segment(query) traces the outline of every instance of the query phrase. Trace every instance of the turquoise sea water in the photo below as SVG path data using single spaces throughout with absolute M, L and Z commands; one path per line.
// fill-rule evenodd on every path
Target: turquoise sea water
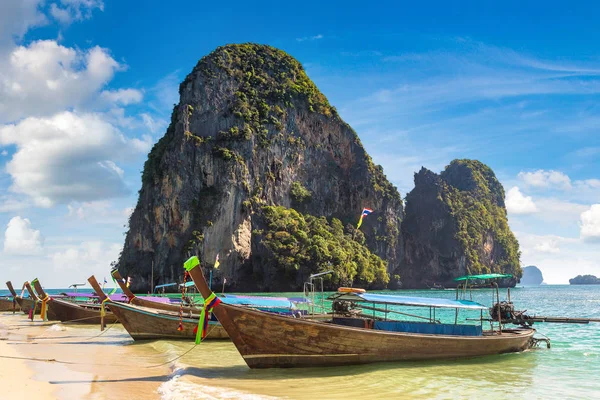
M 249 370 L 231 342 L 204 342 L 176 362 L 173 375 L 160 386 L 157 397 L 164 399 L 249 398 L 269 398 L 273 397 L 313 399 L 320 398 L 475 398 L 600 398 L 600 323 L 582 324 L 545 324 L 534 324 L 538 332 L 549 337 L 552 344 L 551 350 L 544 347 L 517 354 L 510 354 L 466 360 L 434 362 L 391 363 L 349 367 L 257 370 Z M 549 286 L 517 288 L 511 289 L 511 297 L 517 309 L 524 310 L 533 315 L 600 318 L 600 286 Z M 177 357 L 194 346 L 189 342 L 166 341 L 140 343 L 118 341 L 115 346 L 127 345 L 145 355 L 151 351 L 167 360 Z M 455 298 L 455 291 L 420 290 L 392 292 L 403 295 Z M 473 292 L 473 300 L 490 306 L 493 291 L 486 289 Z M 435 315 L 442 320 L 454 320 L 454 311 Z M 472 312 L 460 318 L 478 318 L 479 312 Z M 299 297 L 298 292 L 284 295 Z M 504 290 L 500 298 L 507 296 Z

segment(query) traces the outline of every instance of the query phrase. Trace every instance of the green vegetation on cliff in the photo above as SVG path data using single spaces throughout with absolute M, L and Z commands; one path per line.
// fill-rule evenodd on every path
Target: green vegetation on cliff
M 441 193 L 443 201 L 449 206 L 452 214 L 456 220 L 457 230 L 456 238 L 462 246 L 468 265 L 470 274 L 497 272 L 510 273 L 517 277 L 521 276 L 519 244 L 508 225 L 506 211 L 504 207 L 504 190 L 489 167 L 477 160 L 453 160 L 441 175 L 446 184 L 443 188 Z M 481 259 L 490 243 L 486 243 L 488 238 L 496 243 L 492 266 Z
M 333 285 L 345 285 L 355 282 L 366 286 L 383 287 L 390 281 L 386 269 L 386 263 L 379 257 L 371 252 L 364 244 L 364 237 L 359 230 L 352 234 L 345 232 L 342 222 L 338 219 L 332 218 L 330 223 L 324 216 L 319 218 L 309 215 L 303 215 L 295 210 L 279 206 L 264 206 L 262 210 L 267 229 L 263 232 L 254 232 L 263 235 L 262 242 L 273 254 L 276 267 L 284 276 L 295 277 L 301 268 L 310 273 L 322 272 L 330 269 L 334 270 L 332 278 L 328 278 Z
M 300 63 L 285 52 L 270 46 L 247 43 L 222 46 L 207 56 L 201 59 L 197 67 L 208 79 L 212 78 L 217 70 L 224 71 L 227 76 L 238 83 L 238 89 L 235 93 L 236 98 L 230 110 L 233 115 L 243 120 L 244 132 L 243 138 L 249 139 L 252 133 L 258 136 L 259 143 L 264 146 L 268 145 L 267 126 L 272 125 L 279 131 L 283 130 L 283 120 L 286 114 L 286 109 L 301 106 L 328 117 L 337 114 L 326 98 L 308 77 Z M 181 85 L 186 84 L 188 77 Z

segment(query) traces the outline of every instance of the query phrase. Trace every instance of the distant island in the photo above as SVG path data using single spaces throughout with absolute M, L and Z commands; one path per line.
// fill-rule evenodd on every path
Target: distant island
M 531 265 L 533 266 L 528 266 L 523 268 L 523 275 L 520 280 L 520 284 L 525 285 L 541 285 L 543 282 L 543 277 L 542 273 L 538 267 Z
M 600 279 L 593 275 L 578 275 L 578 276 L 569 280 L 570 285 L 576 285 L 595 284 L 600 284 Z

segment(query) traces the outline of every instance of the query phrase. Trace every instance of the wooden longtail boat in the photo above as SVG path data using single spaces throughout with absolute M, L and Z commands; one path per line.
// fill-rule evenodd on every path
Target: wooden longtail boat
M 17 296 L 15 292 L 11 282 L 9 280 L 6 284 L 12 296 L 3 297 L 5 298 L 0 298 L 0 311 L 12 311 L 13 313 L 20 310 L 20 306 L 17 300 Z
M 35 315 L 39 315 L 41 310 L 37 307 L 37 303 L 38 299 L 31 287 L 29 282 L 25 282 L 24 286 L 28 292 L 30 297 L 23 297 L 17 296 L 15 298 L 19 305 L 21 310 L 24 313 L 28 315 L 32 309 Z M 12 284 L 9 289 L 12 288 Z M 11 282 L 7 282 L 7 284 Z
M 82 324 L 101 324 L 101 308 L 100 304 L 85 303 L 81 304 L 75 303 L 57 298 L 50 297 L 47 303 L 48 311 L 48 319 Z M 107 310 L 104 319 L 104 324 L 111 324 L 117 322 L 117 317 L 111 312 Z M 41 286 L 38 280 L 34 280 L 34 285 L 41 298 L 45 298 L 47 295 Z
M 363 318 L 343 318 L 326 322 L 322 322 L 286 317 L 222 303 L 214 305 L 213 312 L 226 330 L 238 350 L 250 368 L 296 367 L 332 366 L 381 362 L 451 359 L 482 356 L 521 351 L 531 348 L 534 329 L 503 330 L 499 332 L 483 332 L 476 336 L 466 336 L 455 334 L 430 334 L 403 332 L 374 329 L 377 325 L 375 320 Z M 197 263 L 189 271 L 200 293 L 206 298 L 213 294 L 209 288 L 200 267 Z M 452 307 L 461 308 L 461 304 L 474 309 L 487 309 L 487 307 L 463 300 L 450 303 Z M 420 323 L 434 328 L 435 324 Z
M 198 326 L 199 314 L 199 310 L 194 314 L 185 311 L 181 320 L 182 330 L 178 330 L 180 319 L 179 313 L 134 305 L 115 302 L 109 302 L 111 310 L 116 316 L 134 340 L 179 339 L 193 340 L 196 336 L 195 330 Z M 209 321 L 209 325 L 207 339 L 229 339 L 228 335 L 221 325 L 216 321 Z M 99 297 L 103 300 L 107 298 L 94 276 L 91 276 L 88 281 Z
M 129 303 L 138 306 L 157 309 L 167 311 L 175 312 L 179 313 L 180 309 L 180 305 L 176 304 L 160 303 L 139 297 L 135 296 L 131 290 L 127 286 L 124 281 L 118 270 L 114 270 L 111 274 L 115 279 L 117 283 L 123 292 L 127 297 L 129 299 Z M 189 306 L 185 305 L 183 308 L 185 313 L 193 313 L 200 314 L 200 309 L 195 306 Z
M 0 298 L 0 312 L 11 311 L 16 311 L 20 310 L 20 308 L 16 301 L 12 298 L 6 297 L 2 297 L 4 298 Z

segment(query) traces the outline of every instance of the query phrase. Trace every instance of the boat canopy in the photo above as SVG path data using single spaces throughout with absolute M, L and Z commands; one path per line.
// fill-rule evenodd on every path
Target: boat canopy
M 258 307 L 273 308 L 278 308 L 295 309 L 295 304 L 290 299 L 283 297 L 267 297 L 251 296 L 229 295 L 224 296 L 220 296 L 220 300 L 226 304 L 235 305 Z
M 168 284 L 163 284 L 155 286 L 154 288 L 155 290 L 158 289 L 166 287 L 175 286 L 177 286 L 177 283 L 166 283 Z
M 501 274 L 493 273 L 491 274 L 469 275 L 464 276 L 460 277 L 454 279 L 454 281 L 477 280 L 484 280 L 502 278 L 511 278 L 514 276 L 511 274 Z
M 345 300 L 359 302 L 368 302 L 384 304 L 388 304 L 410 306 L 418 306 L 440 308 L 468 309 L 475 310 L 487 310 L 487 307 L 479 303 L 468 300 L 455 300 L 440 298 L 418 297 L 381 294 L 367 293 L 337 293 L 330 296 L 327 300 Z

